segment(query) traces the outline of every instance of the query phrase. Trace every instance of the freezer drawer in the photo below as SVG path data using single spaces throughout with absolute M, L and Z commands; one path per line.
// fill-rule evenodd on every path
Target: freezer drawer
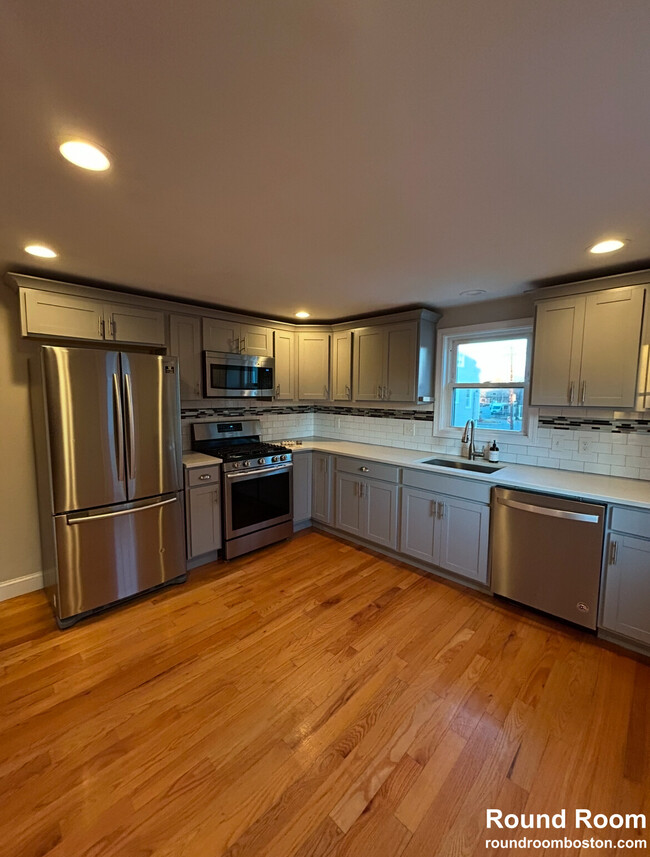
M 56 612 L 59 619 L 63 620 L 128 597 L 185 574 L 183 517 L 180 493 L 84 512 L 55 516 L 58 570 L 58 593 Z
M 603 545 L 605 506 L 580 502 L 553 496 L 495 488 L 492 499 L 490 558 L 492 588 L 495 593 L 553 615 L 592 629 L 596 627 Z

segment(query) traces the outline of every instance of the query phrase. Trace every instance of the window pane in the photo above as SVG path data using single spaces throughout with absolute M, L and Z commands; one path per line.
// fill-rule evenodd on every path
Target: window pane
M 459 343 L 457 350 L 456 373 L 455 381 L 461 383 L 479 382 L 484 383 L 502 383 L 523 382 L 525 378 L 528 340 L 524 338 L 507 339 Z
M 522 431 L 522 420 L 524 397 L 524 388 L 504 388 L 491 389 L 471 388 L 457 388 L 453 390 L 452 404 L 452 427 L 463 427 L 468 419 L 476 419 L 477 429 L 505 431 Z

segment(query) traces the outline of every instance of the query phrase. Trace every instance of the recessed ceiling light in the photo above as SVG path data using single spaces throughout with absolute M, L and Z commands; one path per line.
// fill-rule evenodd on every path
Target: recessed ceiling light
M 467 290 L 459 292 L 460 296 L 476 296 L 486 294 L 486 290 L 482 289 L 475 289 L 471 290 Z
M 24 248 L 26 252 L 34 256 L 45 258 L 54 258 L 58 256 L 57 252 L 46 246 L 37 244 L 31 244 Z
M 613 252 L 620 249 L 624 246 L 625 242 L 618 239 L 608 239 L 598 243 L 589 248 L 589 252 L 596 254 L 601 254 Z
M 76 140 L 70 140 L 63 143 L 59 148 L 59 150 L 63 157 L 72 163 L 84 169 L 95 171 L 106 171 L 110 166 L 110 162 L 106 154 L 97 147 L 87 142 Z
M 299 311 L 295 313 L 295 317 L 302 319 L 305 319 L 310 317 L 310 313 L 305 311 Z

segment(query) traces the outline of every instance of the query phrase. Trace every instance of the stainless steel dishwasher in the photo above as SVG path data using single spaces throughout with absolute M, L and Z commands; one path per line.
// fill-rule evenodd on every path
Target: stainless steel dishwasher
M 591 629 L 596 627 L 604 531 L 605 505 L 569 500 L 559 497 L 494 487 L 492 497 L 490 552 L 491 581 L 494 593 Z

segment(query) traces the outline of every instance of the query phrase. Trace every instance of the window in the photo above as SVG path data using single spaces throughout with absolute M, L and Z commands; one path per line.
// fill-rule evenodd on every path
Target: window
M 497 325 L 479 325 L 440 331 L 439 370 L 436 404 L 436 422 L 438 433 L 455 434 L 462 431 L 468 419 L 475 419 L 477 428 L 489 433 L 528 434 L 528 395 L 532 329 L 532 322 L 519 320 L 515 322 L 503 322 Z

